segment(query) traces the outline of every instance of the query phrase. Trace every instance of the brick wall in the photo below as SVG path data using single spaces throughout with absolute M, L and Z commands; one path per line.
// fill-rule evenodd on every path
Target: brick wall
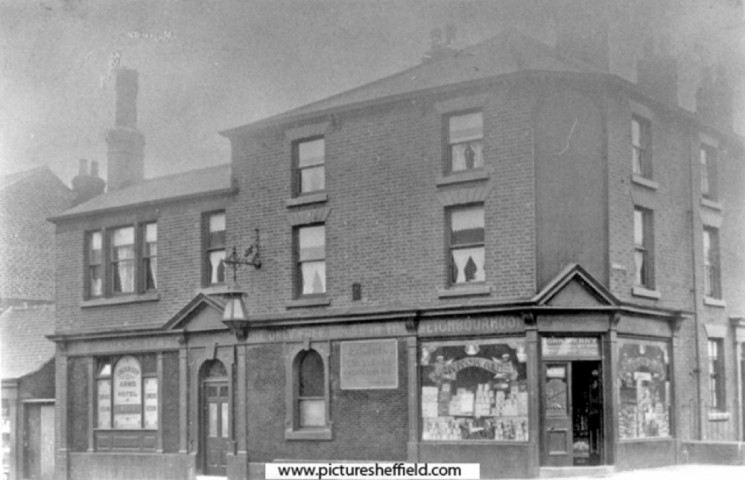
M 408 435 L 407 355 L 405 341 L 398 341 L 398 362 L 399 380 L 397 389 L 352 391 L 341 390 L 339 383 L 340 363 L 340 342 L 333 342 L 330 360 L 330 418 L 333 422 L 333 441 L 285 441 L 284 436 L 286 384 L 285 363 L 282 344 L 249 346 L 247 354 L 248 377 L 248 457 L 254 462 L 267 462 L 276 459 L 316 459 L 320 458 L 344 460 L 405 460 Z M 251 368 L 250 365 L 261 365 L 261 368 Z
M 180 411 L 179 388 L 179 361 L 177 352 L 168 352 L 163 354 L 163 381 L 162 392 L 163 398 L 162 403 L 163 407 L 162 416 L 163 444 L 163 450 L 167 453 L 173 453 L 178 452 L 179 446 L 179 421 Z

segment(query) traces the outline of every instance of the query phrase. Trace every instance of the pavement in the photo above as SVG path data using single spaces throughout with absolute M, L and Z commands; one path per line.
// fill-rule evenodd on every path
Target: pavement
M 689 464 L 683 465 L 675 465 L 656 468 L 633 470 L 627 470 L 619 472 L 615 472 L 605 477 L 596 477 L 582 476 L 564 477 L 556 480 L 580 480 L 604 478 L 614 480 L 733 480 L 745 480 L 745 466 L 719 465 Z

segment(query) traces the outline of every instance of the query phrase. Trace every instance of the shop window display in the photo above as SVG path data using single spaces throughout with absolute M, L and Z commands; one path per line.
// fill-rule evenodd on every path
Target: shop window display
M 670 399 L 671 387 L 669 377 L 669 356 L 667 343 L 659 342 L 631 340 L 620 342 L 619 352 L 618 379 L 620 415 L 619 420 L 619 439 L 628 439 L 666 437 L 670 437 Z
M 420 362 L 422 390 L 421 395 L 422 440 L 448 441 L 461 440 L 488 440 L 521 442 L 528 441 L 528 393 L 526 381 L 526 355 L 524 341 L 519 339 L 502 339 L 487 341 L 457 341 L 427 342 L 422 345 Z

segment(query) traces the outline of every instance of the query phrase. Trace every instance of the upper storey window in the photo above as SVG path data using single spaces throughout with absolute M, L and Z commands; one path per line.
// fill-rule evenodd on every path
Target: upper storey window
M 483 168 L 483 154 L 482 150 L 483 140 L 483 116 L 482 112 L 472 112 L 468 113 L 453 115 L 448 117 L 448 137 L 447 139 L 449 151 L 449 172 L 455 172 Z
M 633 116 L 631 125 L 632 129 L 632 168 L 633 174 L 649 179 L 653 178 L 652 177 L 651 134 L 651 124 L 648 120 L 639 116 Z
M 717 194 L 717 152 L 715 148 L 709 145 L 701 145 L 699 157 L 700 161 L 701 195 L 705 198 L 712 200 L 716 200 L 718 195 Z
M 86 297 L 91 298 L 125 295 L 157 290 L 157 223 L 150 222 L 89 232 L 86 238 Z
M 448 214 L 449 219 L 450 283 L 454 285 L 485 281 L 485 273 L 484 269 L 485 259 L 484 232 L 484 210 L 482 205 L 469 207 L 449 209 Z
M 704 264 L 704 281 L 705 295 L 712 298 L 722 299 L 721 281 L 719 233 L 718 229 L 711 227 L 704 227 L 703 232 Z
M 225 234 L 226 230 L 226 219 L 224 211 L 209 213 L 204 219 L 206 232 L 205 245 L 205 258 L 206 284 L 211 285 L 224 283 L 225 279 L 225 269 L 224 260 L 226 256 L 226 252 L 225 248 L 226 242 Z
M 304 227 L 297 228 L 296 233 L 297 267 L 297 290 L 298 296 L 321 294 L 326 293 L 326 272 L 325 249 L 325 225 L 313 225 Z
M 325 190 L 325 142 L 324 138 L 315 138 L 317 139 L 303 140 L 296 143 L 295 153 L 296 177 L 297 193 L 302 194 Z
M 653 234 L 652 211 L 638 207 L 634 209 L 634 249 L 635 271 L 635 285 L 643 288 L 654 289 L 653 246 Z

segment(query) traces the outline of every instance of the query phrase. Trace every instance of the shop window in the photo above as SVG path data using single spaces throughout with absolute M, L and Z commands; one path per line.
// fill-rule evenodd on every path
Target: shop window
M 624 340 L 620 342 L 618 366 L 619 426 L 619 439 L 628 439 L 667 437 L 671 436 L 670 425 L 671 394 L 672 388 L 669 376 L 669 349 L 667 343 L 636 340 Z
M 315 343 L 310 347 L 298 345 L 289 348 L 288 355 L 289 360 L 287 373 L 292 380 L 288 384 L 287 423 L 288 427 L 284 436 L 288 439 L 308 439 L 327 440 L 331 439 L 331 427 L 329 397 L 329 377 L 328 364 L 329 348 L 328 344 Z
M 296 255 L 296 267 L 297 297 L 301 296 L 322 294 L 326 292 L 325 225 L 313 225 L 296 228 L 295 233 Z
M 633 174 L 649 179 L 652 178 L 651 137 L 651 123 L 646 118 L 634 115 L 631 123 L 632 131 L 632 170 Z
M 525 442 L 529 440 L 528 396 L 525 342 L 521 339 L 496 339 L 492 340 L 461 340 L 423 343 L 421 349 L 421 396 L 422 440 L 486 440 L 512 442 Z
M 449 173 L 483 168 L 483 112 L 470 112 L 465 114 L 451 115 L 447 119 L 448 168 Z
M 725 394 L 725 387 L 723 345 L 723 339 L 708 339 L 708 362 L 709 366 L 708 370 L 709 376 L 709 411 L 726 411 Z
M 138 356 L 126 355 L 115 359 L 108 358 L 99 360 L 96 381 L 96 410 L 97 414 L 96 429 L 101 430 L 156 430 L 158 426 L 158 399 L 159 391 L 154 356 L 150 355 Z
M 123 295 L 153 291 L 157 289 L 157 223 L 151 222 L 142 224 L 126 226 L 89 232 L 86 237 L 86 292 L 88 298 Z
M 703 231 L 704 265 L 704 292 L 706 296 L 718 299 L 722 298 L 721 285 L 720 259 L 719 244 L 719 234 L 718 229 L 711 227 L 704 227 Z
M 294 154 L 295 160 L 294 160 L 296 175 L 295 183 L 296 187 L 295 190 L 298 195 L 325 190 L 325 142 L 324 138 L 316 138 L 299 141 L 295 143 Z
M 652 211 L 637 207 L 634 210 L 634 250 L 635 272 L 635 285 L 643 288 L 654 289 L 653 222 Z
M 226 255 L 226 216 L 224 211 L 210 213 L 204 216 L 205 246 L 205 284 L 210 285 L 221 284 L 225 282 L 225 266 L 224 262 Z
M 717 152 L 714 147 L 707 145 L 701 145 L 699 157 L 700 161 L 701 195 L 705 198 L 712 200 L 717 200 Z
M 483 206 L 473 206 L 448 209 L 450 264 L 450 283 L 454 285 L 485 281 L 484 210 Z

